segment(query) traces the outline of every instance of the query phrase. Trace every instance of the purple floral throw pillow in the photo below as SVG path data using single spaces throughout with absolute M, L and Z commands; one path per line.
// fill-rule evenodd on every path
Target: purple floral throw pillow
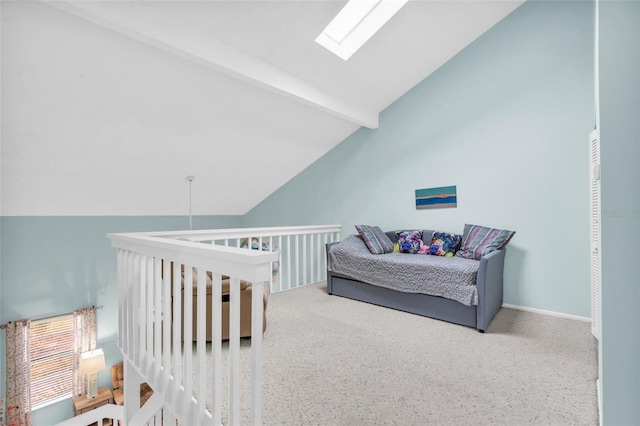
M 403 231 L 396 233 L 396 237 L 399 247 L 399 251 L 403 253 L 416 254 L 419 252 L 423 245 L 422 238 L 422 231 Z

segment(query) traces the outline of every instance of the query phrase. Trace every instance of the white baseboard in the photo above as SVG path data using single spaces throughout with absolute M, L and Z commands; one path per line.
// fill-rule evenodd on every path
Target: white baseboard
M 503 303 L 502 307 L 508 308 L 530 312 L 558 317 L 575 320 L 586 322 L 591 322 L 591 318 L 562 313 L 533 308 L 516 305 L 508 304 Z

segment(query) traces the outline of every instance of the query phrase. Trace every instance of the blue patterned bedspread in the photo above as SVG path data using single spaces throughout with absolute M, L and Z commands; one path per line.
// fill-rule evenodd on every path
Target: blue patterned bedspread
M 410 293 L 419 293 L 442 297 L 454 300 L 468 306 L 477 305 L 476 279 L 480 262 L 476 260 L 460 258 L 417 254 L 393 253 L 378 255 L 371 254 L 360 236 L 356 235 L 351 235 L 329 248 L 328 269 L 332 272 L 352 278 L 370 284 Z

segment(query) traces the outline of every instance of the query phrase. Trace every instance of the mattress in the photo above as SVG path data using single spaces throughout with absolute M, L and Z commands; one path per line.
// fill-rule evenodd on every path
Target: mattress
M 408 293 L 416 293 L 432 295 L 454 300 L 467 306 L 477 305 L 478 299 L 476 288 L 476 280 L 480 262 L 476 260 L 457 257 L 446 257 L 421 254 L 393 253 L 377 255 L 371 254 L 362 239 L 359 235 L 350 235 L 341 242 L 330 247 L 328 254 L 328 270 L 337 274 L 370 284 Z

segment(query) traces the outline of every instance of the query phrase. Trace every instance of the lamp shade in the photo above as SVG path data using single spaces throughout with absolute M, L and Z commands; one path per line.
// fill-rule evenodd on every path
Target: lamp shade
M 105 358 L 102 349 L 97 349 L 82 353 L 80 359 L 80 369 L 83 374 L 88 374 L 96 372 L 106 368 Z

